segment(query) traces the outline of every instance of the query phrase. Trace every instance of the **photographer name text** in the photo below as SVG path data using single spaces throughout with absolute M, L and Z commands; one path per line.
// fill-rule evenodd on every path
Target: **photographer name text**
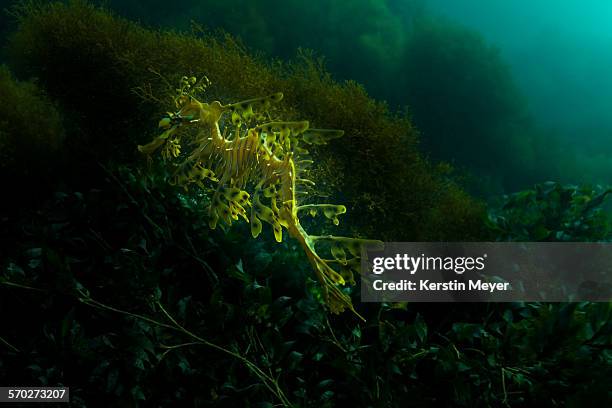
M 469 280 L 466 282 L 460 282 L 456 280 L 448 282 L 431 282 L 430 280 L 424 279 L 417 281 L 407 280 L 393 281 L 389 282 L 378 279 L 372 282 L 373 289 L 377 291 L 467 291 L 483 291 L 492 293 L 496 291 L 503 291 L 512 290 L 509 282 L 487 282 L 480 280 Z

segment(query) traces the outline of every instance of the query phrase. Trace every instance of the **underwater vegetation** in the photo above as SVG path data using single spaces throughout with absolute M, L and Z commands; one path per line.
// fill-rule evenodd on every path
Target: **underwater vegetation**
M 484 206 L 469 196 L 454 182 L 448 166 L 429 164 L 418 151 L 418 134 L 407 117 L 390 113 L 385 104 L 371 99 L 360 85 L 351 81 L 338 83 L 325 71 L 318 60 L 303 52 L 290 63 L 254 56 L 230 36 L 213 36 L 196 29 L 192 35 L 152 31 L 80 1 L 71 1 L 69 5 L 61 3 L 25 3 L 12 10 L 18 23 L 18 30 L 10 36 L 8 47 L 9 64 L 19 78 L 34 77 L 61 106 L 75 129 L 66 137 L 77 153 L 72 156 L 81 176 L 89 172 L 93 178 L 100 178 L 97 161 L 111 159 L 116 163 L 128 163 L 138 159 L 132 146 L 145 143 L 153 135 L 149 124 L 168 110 L 164 97 L 168 90 L 166 79 L 176 84 L 183 75 L 209 78 L 212 84 L 206 89 L 210 100 L 240 100 L 283 90 L 284 102 L 277 113 L 288 121 L 308 118 L 313 127 L 343 129 L 343 142 L 310 149 L 314 163 L 310 175 L 317 184 L 316 193 L 344 204 L 348 209 L 344 224 L 353 230 L 350 235 L 374 237 L 385 240 L 477 240 L 487 236 L 481 222 L 485 217 Z
M 367 237 L 389 240 L 566 240 L 610 240 L 610 218 L 602 208 L 609 196 L 606 188 L 548 183 L 502 198 L 499 205 L 487 208 L 458 187 L 450 165 L 431 165 L 418 151 L 419 135 L 408 116 L 390 113 L 386 105 L 371 98 L 357 82 L 336 82 L 317 59 L 305 51 L 289 62 L 254 54 L 229 35 L 211 35 L 195 27 L 192 33 L 151 30 L 82 1 L 23 3 L 12 10 L 16 28 L 8 40 L 7 69 L 1 72 L 0 93 L 13 103 L 0 105 L 3 154 L 29 158 L 31 149 L 42 148 L 48 168 L 7 173 L 20 188 L 2 198 L 12 207 L 0 209 L 0 314 L 0 383 L 69 387 L 73 406 L 330 407 L 346 406 L 571 407 L 610 404 L 612 375 L 612 307 L 610 303 L 372 304 L 359 303 L 351 287 L 342 288 L 326 264 L 350 284 L 350 277 L 343 268 L 355 254 L 348 245 Z M 307 240 L 332 235 L 358 238 L 331 240 L 329 246 L 312 248 Z M 354 308 L 366 321 L 347 313 L 328 313 L 336 307 Z M 19 159 L 5 164 L 28 168 L 36 162 Z
M 530 189 L 509 195 L 501 207 L 490 213 L 491 227 L 496 230 L 496 235 L 505 241 L 552 241 L 579 242 L 610 241 L 612 232 L 608 213 L 602 207 L 612 189 L 600 186 L 580 185 L 564 185 L 553 181 L 535 185 L 534 189 Z
M 609 303 L 537 304 L 492 304 L 468 308 L 456 305 L 440 319 L 431 314 L 431 305 L 376 305 L 359 311 L 368 319 L 365 324 L 348 314 L 330 315 L 319 303 L 316 290 L 295 290 L 280 286 L 291 268 L 311 269 L 308 264 L 297 262 L 291 251 L 246 238 L 232 227 L 225 239 L 211 233 L 201 204 L 182 199 L 166 181 L 125 168 L 96 188 L 76 192 L 59 191 L 36 211 L 0 223 L 1 235 L 15 238 L 0 248 L 3 263 L 0 278 L 0 306 L 7 329 L 1 331 L 0 378 L 28 384 L 70 384 L 74 406 L 115 405 L 147 406 L 152 400 L 163 405 L 223 406 L 256 404 L 312 407 L 345 405 L 366 406 L 384 402 L 391 406 L 406 405 L 480 407 L 508 404 L 512 406 L 574 406 L 609 403 L 609 381 L 612 376 L 609 346 L 612 334 L 612 310 Z M 259 376 L 237 357 L 206 345 L 202 340 L 234 352 L 264 372 L 273 372 L 274 382 Z M 177 328 L 165 313 L 199 340 Z M 522 219 L 507 217 L 508 223 L 519 225 Z M 263 384 L 280 389 L 284 399 Z M 20 313 L 5 313 L 18 305 Z M 125 191 L 136 201 L 131 203 Z
M 0 178 L 7 194 L 16 193 L 24 183 L 40 183 L 40 190 L 46 190 L 45 183 L 57 166 L 53 164 L 61 154 L 61 150 L 65 135 L 61 114 L 58 110 L 57 104 L 50 100 L 46 93 L 35 84 L 27 81 L 17 81 L 11 74 L 6 66 L 0 66 L 0 100 L 3 101 L 0 108 Z M 31 188 L 28 192 L 27 198 L 34 198 L 40 191 Z M 4 202 L 3 206 L 10 203 Z

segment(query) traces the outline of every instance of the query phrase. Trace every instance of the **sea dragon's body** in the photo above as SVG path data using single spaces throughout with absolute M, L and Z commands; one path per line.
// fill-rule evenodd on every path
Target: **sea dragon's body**
M 181 158 L 174 171 L 174 182 L 185 187 L 194 184 L 204 187 L 205 179 L 215 184 L 209 207 L 209 226 L 214 229 L 220 221 L 229 226 L 240 217 L 250 223 L 252 236 L 257 237 L 263 229 L 262 220 L 271 225 L 277 242 L 281 242 L 283 228 L 301 244 L 322 286 L 325 299 L 331 310 L 337 313 L 347 308 L 355 312 L 349 296 L 341 290 L 340 285 L 344 285 L 346 280 L 354 284 L 353 272 L 359 270 L 360 246 L 365 240 L 331 236 L 310 236 L 301 225 L 298 215 L 299 211 L 306 211 L 314 216 L 320 211 L 337 225 L 337 216 L 347 211 L 343 205 L 321 204 L 297 205 L 296 183 L 315 184 L 308 180 L 299 178 L 295 158 L 299 152 L 307 152 L 299 147 L 300 142 L 311 144 L 326 144 L 328 140 L 343 136 L 343 130 L 310 129 L 308 121 L 286 122 L 275 121 L 248 127 L 243 122 L 255 122 L 263 117 L 256 112 L 266 111 L 283 97 L 280 92 L 267 97 L 254 99 L 224 106 L 218 100 L 209 104 L 200 102 L 193 97 L 184 95 L 177 99 L 179 110 L 160 121 L 160 127 L 167 129 L 164 133 L 145 146 L 139 146 L 140 151 L 149 155 L 163 146 L 162 155 L 168 160 Z M 315 249 L 317 242 L 328 241 L 333 259 L 323 260 Z M 185 144 L 185 137 L 193 148 L 188 154 L 181 154 L 181 145 Z M 224 118 L 225 113 L 231 113 L 231 123 Z M 330 264 L 339 266 L 340 272 L 333 269 Z M 345 248 L 352 256 L 348 260 Z M 246 192 L 251 187 L 253 195 Z M 190 133 L 186 129 L 197 130 Z

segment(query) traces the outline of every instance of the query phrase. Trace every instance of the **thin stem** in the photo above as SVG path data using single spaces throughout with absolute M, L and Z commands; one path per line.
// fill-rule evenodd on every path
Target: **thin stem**
M 508 395 L 506 387 L 505 370 L 502 366 L 501 371 L 502 389 L 504 398 L 502 402 L 504 405 L 509 406 L 508 401 Z
M 20 351 L 17 347 L 14 346 L 2 337 L 0 335 L 0 342 L 6 345 L 8 348 L 17 353 L 21 352 Z
M 41 292 L 45 292 L 45 290 L 25 285 L 12 282 L 4 280 L 1 280 L 0 283 L 6 286 L 14 287 L 24 289 Z
M 78 300 L 87 305 L 101 309 L 110 311 L 128 316 L 162 327 L 170 329 L 176 329 L 175 327 L 155 320 L 151 318 L 119 309 L 106 305 L 95 300 L 87 296 L 87 297 L 78 298 Z

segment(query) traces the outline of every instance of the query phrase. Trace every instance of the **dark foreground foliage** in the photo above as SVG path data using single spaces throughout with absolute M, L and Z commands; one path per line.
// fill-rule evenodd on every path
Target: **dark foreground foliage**
M 349 314 L 334 316 L 325 312 L 307 266 L 293 243 L 246 242 L 242 233 L 210 233 L 197 202 L 157 183 L 155 178 L 124 169 L 108 170 L 106 182 L 85 192 L 59 192 L 37 212 L 1 220 L 2 236 L 13 239 L 3 244 L 0 306 L 3 313 L 2 353 L 0 375 L 3 383 L 70 385 L 74 406 L 268 406 L 283 402 L 297 406 L 433 406 L 583 406 L 609 403 L 612 372 L 609 347 L 612 334 L 612 306 L 608 303 L 455 305 L 450 311 L 447 305 L 374 305 L 358 310 L 369 320 L 364 324 Z
M 505 197 L 505 203 L 491 215 L 491 225 L 501 239 L 511 241 L 551 241 L 582 242 L 607 241 L 611 240 L 612 228 L 610 222 L 609 213 L 602 208 L 612 189 L 599 186 L 581 185 L 564 185 L 553 182 L 548 182 L 536 185 L 534 189 L 526 190 Z
M 323 192 L 347 184 L 342 197 L 363 220 L 351 218 L 356 233 L 375 232 L 398 239 L 460 239 L 490 237 L 533 240 L 556 236 L 556 230 L 574 234 L 575 240 L 610 240 L 609 222 L 598 209 L 605 193 L 547 184 L 509 199 L 485 227 L 481 209 L 440 172 L 425 163 L 414 148 L 415 135 L 405 119 L 391 117 L 356 84 L 337 85 L 307 59 L 285 70 L 259 62 L 232 42 L 151 32 L 81 3 L 22 8 L 20 29 L 13 38 L 13 67 L 23 75 L 34 75 L 62 110 L 52 138 L 67 132 L 61 153 L 68 159 L 51 185 L 55 192 L 29 201 L 14 193 L 14 205 L 0 212 L 0 384 L 71 386 L 72 406 L 155 406 L 266 407 L 282 405 L 299 407 L 490 406 L 606 406 L 610 404 L 612 307 L 610 303 L 538 304 L 374 304 L 357 306 L 366 324 L 349 314 L 329 315 L 322 304 L 320 291 L 302 254 L 290 240 L 282 244 L 248 238 L 248 228 L 235 228 L 227 233 L 209 230 L 201 196 L 169 187 L 163 168 L 156 163 L 144 167 L 132 154 L 136 143 L 149 140 L 158 114 L 168 109 L 162 100 L 165 84 L 149 67 L 168 76 L 205 73 L 212 79 L 211 97 L 238 99 L 282 89 L 291 102 L 286 113 L 315 119 L 317 125 L 345 128 L 348 138 L 328 152 L 319 151 L 317 177 Z M 56 106 L 45 95 L 6 76 L 6 88 L 32 97 L 14 98 L 36 106 Z M 14 114 L 2 126 L 21 136 L 31 134 L 22 114 Z M 371 209 L 360 201 L 369 194 L 373 201 Z M 587 224 L 590 229 L 570 229 L 577 222 Z M 543 224 L 550 234 L 535 236 Z M 143 105 L 140 95 L 151 96 Z

